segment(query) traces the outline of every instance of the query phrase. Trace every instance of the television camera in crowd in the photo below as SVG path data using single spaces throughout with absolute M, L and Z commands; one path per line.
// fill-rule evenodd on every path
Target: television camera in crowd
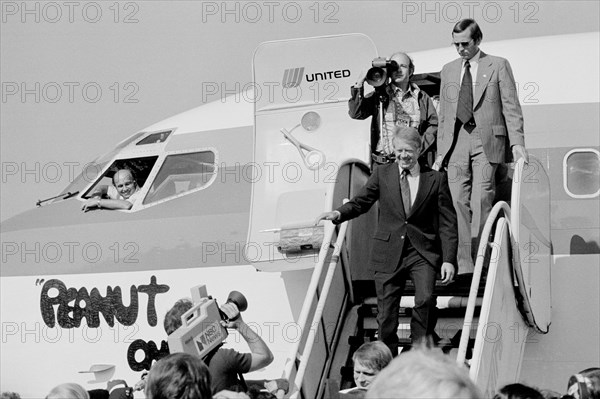
M 248 305 L 247 301 L 244 295 L 237 291 L 232 291 L 228 296 L 226 303 L 233 303 L 238 313 L 231 315 L 225 314 L 218 305 L 216 300 L 207 294 L 206 285 L 200 285 L 192 288 L 191 290 L 194 306 L 181 316 L 182 325 L 176 330 L 168 336 L 168 342 L 170 353 L 180 352 L 184 352 L 204 358 L 214 349 L 219 347 L 228 335 L 227 329 L 219 322 L 223 321 L 234 321 L 239 317 L 240 313 L 246 310 Z

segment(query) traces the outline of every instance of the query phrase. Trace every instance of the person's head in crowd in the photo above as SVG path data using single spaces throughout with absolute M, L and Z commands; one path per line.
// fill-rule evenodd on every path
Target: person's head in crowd
M 181 316 L 193 307 L 192 300 L 184 298 L 177 301 L 174 305 L 166 314 L 164 318 L 164 328 L 167 335 L 171 335 L 175 331 L 182 325 Z
M 391 83 L 397 86 L 402 87 L 405 89 L 408 85 L 411 78 L 414 72 L 414 65 L 413 61 L 410 56 L 403 52 L 396 52 L 390 56 L 390 60 L 396 62 L 399 68 L 393 71 L 392 72 L 390 77 L 391 79 Z
M 600 368 L 595 367 L 586 369 L 570 377 L 567 389 L 567 393 L 577 399 L 600 399 Z
M 270 392 L 267 392 L 263 390 L 260 390 L 254 387 L 253 387 L 248 390 L 247 394 L 250 399 L 277 399 L 276 395 Z
M 533 388 L 523 384 L 519 383 L 514 383 L 512 384 L 508 384 L 499 389 L 497 393 L 495 394 L 494 399 L 544 399 L 543 395 L 537 390 Z
M 89 399 L 89 395 L 87 391 L 80 385 L 75 383 L 65 383 L 59 385 L 55 387 L 50 391 L 46 397 L 46 399 Z
M 21 397 L 19 393 L 6 391 L 0 394 L 0 399 L 21 399 Z
M 396 159 L 402 169 L 411 169 L 416 165 L 420 153 L 421 141 L 421 137 L 416 128 L 403 126 L 399 125 L 394 128 L 392 142 Z
M 207 367 L 199 357 L 184 353 L 175 353 L 167 356 L 156 362 L 149 372 L 147 379 L 145 390 L 146 399 L 208 399 L 212 398 L 211 385 L 211 378 Z
M 368 390 L 365 397 L 372 399 L 388 398 L 407 399 L 421 398 L 436 399 L 482 399 L 482 394 L 469 377 L 467 371 L 456 364 L 451 358 L 444 355 L 441 351 L 429 349 L 422 347 L 417 347 L 407 353 L 402 353 L 377 375 Z
M 453 43 L 458 53 L 463 60 L 469 60 L 475 56 L 479 50 L 479 46 L 483 38 L 483 34 L 479 26 L 475 20 L 471 19 L 464 19 L 457 22 L 454 27 L 452 33 Z
M 374 379 L 376 375 L 388 365 L 392 360 L 392 354 L 387 345 L 380 341 L 366 342 L 358 348 L 354 353 L 352 358 L 354 371 L 354 380 L 357 387 L 366 389 Z
M 117 191 L 124 199 L 128 199 L 132 195 L 139 189 L 133 173 L 130 169 L 119 169 L 113 176 L 113 184 Z

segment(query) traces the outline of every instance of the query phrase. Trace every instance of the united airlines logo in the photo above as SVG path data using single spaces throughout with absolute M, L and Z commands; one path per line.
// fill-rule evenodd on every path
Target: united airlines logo
M 285 69 L 283 78 L 282 83 L 283 88 L 291 88 L 299 86 L 301 82 L 302 78 L 304 74 L 304 67 L 300 67 L 302 68 L 297 68 Z

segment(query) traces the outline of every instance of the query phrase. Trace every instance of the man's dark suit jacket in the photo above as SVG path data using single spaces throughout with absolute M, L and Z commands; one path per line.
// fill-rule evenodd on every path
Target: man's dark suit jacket
M 341 218 L 334 222 L 338 224 L 367 212 L 375 202 L 379 199 L 379 215 L 378 226 L 373 238 L 370 268 L 375 271 L 392 272 L 397 268 L 401 259 L 405 238 L 409 239 L 414 248 L 432 265 L 438 270 L 443 262 L 449 262 L 456 266 L 457 245 L 458 243 L 456 215 L 445 174 L 421 166 L 420 180 L 416 197 L 409 214 L 405 215 L 399 183 L 400 175 L 398 164 L 393 163 L 377 167 L 357 196 L 336 210 L 341 213 Z

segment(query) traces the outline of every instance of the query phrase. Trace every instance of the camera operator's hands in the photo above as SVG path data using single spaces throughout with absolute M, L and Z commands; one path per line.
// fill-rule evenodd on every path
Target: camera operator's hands
M 362 69 L 364 70 L 361 70 L 357 78 L 357 80 L 354 86 L 354 87 L 359 89 L 363 87 L 365 80 L 366 82 L 367 70 Z
M 243 322 L 241 315 L 238 308 L 234 303 L 230 302 L 226 302 L 226 303 L 220 306 L 221 311 L 226 315 L 229 321 L 221 320 L 221 325 L 226 328 L 240 329 L 239 328 Z M 230 320 L 234 318 L 236 320 Z

